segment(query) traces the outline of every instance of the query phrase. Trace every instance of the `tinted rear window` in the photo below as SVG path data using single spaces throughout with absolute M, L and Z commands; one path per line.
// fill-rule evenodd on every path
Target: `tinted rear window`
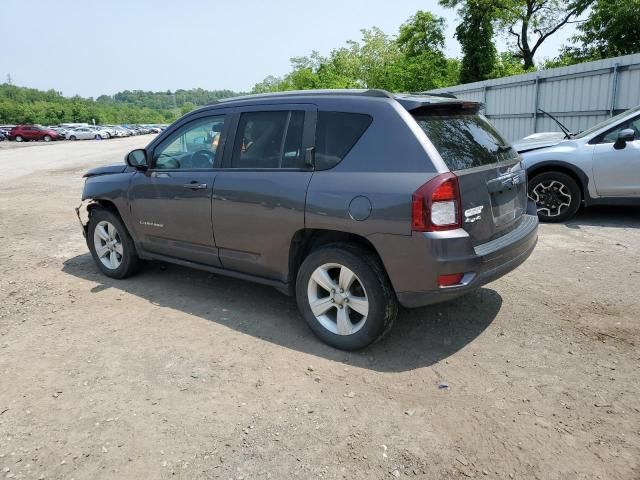
M 494 127 L 481 115 L 450 110 L 440 111 L 435 111 L 414 116 L 419 125 L 427 135 L 440 154 L 449 169 L 453 171 L 479 167 L 504 161 L 517 159 L 517 154 Z
M 331 168 L 341 161 L 348 153 L 372 122 L 370 115 L 353 113 L 320 111 L 318 117 L 316 131 L 316 148 L 315 165 L 317 170 L 323 170 Z

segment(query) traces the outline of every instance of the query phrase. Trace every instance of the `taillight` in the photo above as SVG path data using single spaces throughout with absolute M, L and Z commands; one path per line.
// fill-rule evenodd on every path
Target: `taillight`
M 459 190 L 458 179 L 453 173 L 447 172 L 435 177 L 416 190 L 412 196 L 412 230 L 421 232 L 430 231 L 440 231 L 461 228 L 461 203 Z

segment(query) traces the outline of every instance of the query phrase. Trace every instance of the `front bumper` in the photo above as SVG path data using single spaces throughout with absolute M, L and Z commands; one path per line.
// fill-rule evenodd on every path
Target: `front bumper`
M 385 264 L 386 268 L 400 304 L 408 308 L 423 306 L 438 303 L 449 300 L 476 289 L 506 274 L 520 265 L 530 256 L 537 242 L 538 220 L 536 215 L 524 215 L 518 227 L 507 234 L 492 241 L 474 247 L 465 231 L 461 229 L 455 231 L 415 234 L 408 238 L 404 245 L 398 245 L 398 237 L 393 241 L 372 240 Z M 465 273 L 461 284 L 449 287 L 439 287 L 438 282 L 438 275 Z

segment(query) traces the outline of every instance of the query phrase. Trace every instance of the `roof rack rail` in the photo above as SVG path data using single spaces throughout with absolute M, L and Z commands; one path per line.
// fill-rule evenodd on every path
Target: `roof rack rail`
M 315 90 L 296 90 L 244 95 L 220 99 L 213 103 L 222 103 L 231 101 L 248 100 L 258 98 L 284 97 L 295 96 L 322 95 L 332 95 L 347 96 L 351 95 L 356 96 L 365 96 L 383 98 L 394 98 L 392 94 L 385 90 L 381 89 L 319 89 Z
M 361 93 L 364 96 L 368 96 L 384 98 L 394 98 L 392 94 L 389 92 L 383 89 L 369 89 Z
M 410 92 L 411 95 L 418 95 L 429 96 L 447 98 L 457 99 L 457 98 L 454 94 L 445 92 L 440 93 L 424 92 Z

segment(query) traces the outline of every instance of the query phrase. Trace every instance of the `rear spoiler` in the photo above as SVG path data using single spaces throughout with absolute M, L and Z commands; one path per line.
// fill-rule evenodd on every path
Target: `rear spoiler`
M 443 93 L 420 92 L 419 92 L 411 92 L 410 95 L 427 96 L 446 98 L 457 99 L 457 98 L 454 94 L 450 93 L 443 92 Z
M 442 111 L 452 112 L 476 114 L 484 107 L 484 103 L 456 100 L 458 101 L 434 102 L 407 102 L 399 101 L 400 104 L 408 111 L 414 115 L 418 115 L 422 113 L 427 114 L 437 111 L 444 112 Z
M 425 93 L 417 93 L 395 94 L 394 99 L 400 103 L 407 111 L 413 112 L 419 109 L 461 109 L 477 113 L 480 109 L 484 107 L 484 103 L 459 99 L 452 94 L 444 93 L 433 94 L 427 92 Z

